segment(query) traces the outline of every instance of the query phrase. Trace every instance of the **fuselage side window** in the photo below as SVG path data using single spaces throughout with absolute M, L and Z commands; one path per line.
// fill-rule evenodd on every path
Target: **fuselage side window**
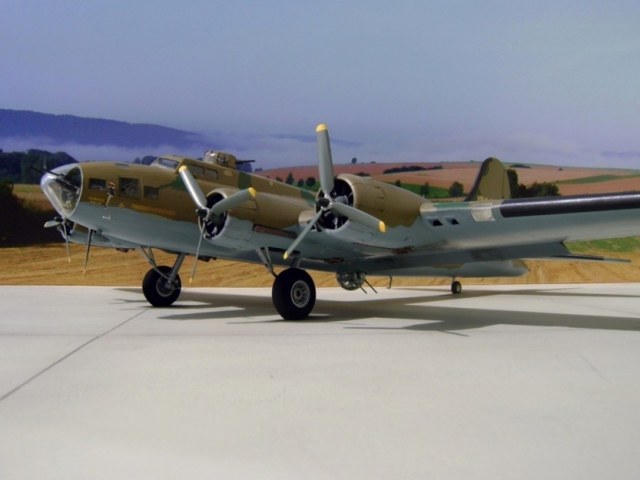
M 104 179 L 93 178 L 89 178 L 89 189 L 102 191 L 106 190 L 106 180 Z
M 146 186 L 144 188 L 144 197 L 150 199 L 154 199 L 154 200 L 159 198 L 159 188 L 156 187 Z
M 205 171 L 204 167 L 190 164 L 187 166 L 189 170 L 195 177 L 202 178 L 204 177 L 204 171 Z
M 139 179 L 135 178 L 119 177 L 120 187 L 120 192 L 122 196 L 127 197 L 139 197 L 139 190 L 140 192 L 139 183 Z
M 205 168 L 205 175 L 204 175 L 207 180 L 216 181 L 218 180 L 218 172 L 215 170 L 209 168 Z

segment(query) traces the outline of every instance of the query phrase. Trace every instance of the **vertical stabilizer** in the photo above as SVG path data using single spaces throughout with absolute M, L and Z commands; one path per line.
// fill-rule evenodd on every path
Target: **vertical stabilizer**
M 483 161 L 474 185 L 465 201 L 499 200 L 511 198 L 510 186 L 507 172 L 502 163 L 497 158 L 491 157 Z

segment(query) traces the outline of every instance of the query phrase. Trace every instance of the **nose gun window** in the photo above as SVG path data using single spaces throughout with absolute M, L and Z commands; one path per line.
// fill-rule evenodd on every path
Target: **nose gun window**
M 70 216 L 75 210 L 79 201 L 82 188 L 82 173 L 79 167 L 64 167 L 53 172 L 49 172 L 44 175 L 41 184 L 43 191 L 54 207 L 62 216 Z

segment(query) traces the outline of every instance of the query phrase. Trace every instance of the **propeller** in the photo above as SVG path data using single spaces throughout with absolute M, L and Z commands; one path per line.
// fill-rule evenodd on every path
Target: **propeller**
M 325 124 L 319 124 L 316 128 L 321 193 L 316 202 L 318 210 L 315 215 L 282 256 L 285 260 L 289 257 L 318 221 L 324 213 L 331 211 L 352 221 L 384 233 L 386 229 L 385 223 L 377 218 L 371 215 L 346 204 L 346 198 L 336 195 L 334 191 L 334 174 L 328 129 Z
M 44 223 L 44 228 L 48 228 L 57 227 L 59 231 L 63 234 L 64 240 L 65 238 L 66 251 L 69 263 L 71 263 L 69 241 L 68 237 L 69 233 L 69 229 L 67 225 L 66 220 L 61 217 L 56 216 L 53 220 L 48 221 Z
M 195 277 L 196 267 L 203 238 L 206 231 L 205 224 L 213 217 L 224 213 L 239 206 L 252 198 L 255 198 L 257 191 L 252 187 L 241 190 L 217 202 L 212 206 L 208 208 L 206 197 L 195 179 L 185 164 L 179 168 L 179 174 L 197 208 L 198 215 L 202 218 L 199 238 L 196 251 L 195 260 L 190 281 Z
M 257 193 L 253 187 L 241 190 L 209 207 L 207 205 L 207 200 L 195 179 L 187 167 L 183 165 L 179 170 L 179 174 L 185 185 L 192 199 L 198 208 L 198 213 L 203 215 L 203 222 L 205 222 L 215 215 L 219 215 L 238 206 L 255 197 Z

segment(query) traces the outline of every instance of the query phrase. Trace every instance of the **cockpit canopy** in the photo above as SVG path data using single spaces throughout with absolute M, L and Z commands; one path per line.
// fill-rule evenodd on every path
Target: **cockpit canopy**
M 153 166 L 157 166 L 173 170 L 176 170 L 180 162 L 179 160 L 165 157 L 158 157 L 150 164 Z

